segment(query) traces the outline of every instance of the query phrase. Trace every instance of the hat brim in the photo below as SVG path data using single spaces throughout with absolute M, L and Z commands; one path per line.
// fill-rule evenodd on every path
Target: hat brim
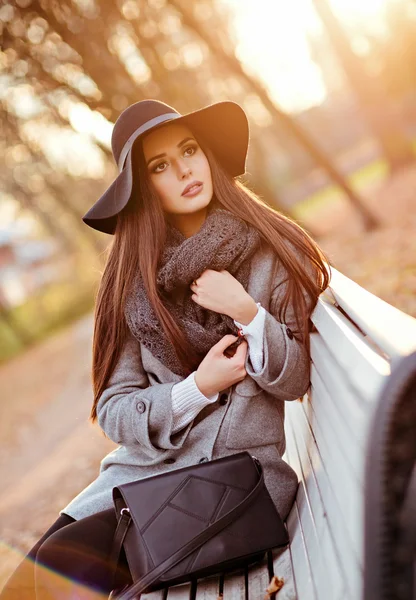
M 237 103 L 230 101 L 224 101 L 203 108 L 163 123 L 150 130 L 156 129 L 174 121 L 175 123 L 182 122 L 188 125 L 196 137 L 200 134 L 229 173 L 234 177 L 244 174 L 249 140 L 249 125 L 245 112 Z M 82 218 L 83 222 L 89 226 L 99 231 L 110 234 L 115 234 L 118 213 L 126 206 L 131 196 L 133 181 L 132 148 L 130 149 L 126 157 L 125 165 L 119 175 L 104 193 Z
M 127 156 L 124 168 L 114 181 L 99 199 L 87 212 L 82 218 L 83 222 L 95 229 L 108 234 L 114 234 L 116 227 L 118 213 L 125 207 L 131 195 L 133 182 L 132 155 L 131 150 Z

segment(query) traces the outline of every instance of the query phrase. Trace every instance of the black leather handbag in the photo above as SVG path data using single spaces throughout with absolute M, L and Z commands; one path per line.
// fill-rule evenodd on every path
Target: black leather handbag
M 286 545 L 289 541 L 287 531 L 265 485 L 262 466 L 258 459 L 244 451 L 239 453 L 113 487 L 113 498 L 118 521 L 111 558 L 116 565 L 123 544 L 134 584 L 120 589 L 113 589 L 109 597 L 113 600 L 130 600 L 140 598 L 140 594 L 214 574 L 229 571 L 261 559 L 266 551 L 272 548 Z

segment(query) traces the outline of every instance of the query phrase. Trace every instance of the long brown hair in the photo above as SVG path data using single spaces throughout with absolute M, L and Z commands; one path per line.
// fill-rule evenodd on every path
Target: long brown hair
M 96 298 L 93 343 L 93 359 L 92 374 L 94 397 L 90 418 L 93 423 L 97 417 L 96 409 L 97 403 L 116 365 L 128 332 L 124 314 L 125 299 L 136 274 L 140 273 L 150 301 L 162 327 L 184 367 L 189 373 L 197 367 L 185 336 L 164 305 L 156 284 L 156 273 L 166 238 L 166 221 L 161 202 L 150 181 L 144 159 L 141 139 L 132 146 L 134 171 L 141 176 L 134 178 L 132 195 L 126 207 L 119 213 L 113 242 L 110 246 L 108 255 Z M 284 322 L 284 313 L 289 302 L 293 302 L 298 328 L 293 334 L 304 343 L 309 351 L 310 316 L 322 291 L 330 284 L 330 273 L 324 264 L 330 265 L 329 259 L 305 230 L 297 223 L 270 206 L 244 184 L 227 173 L 200 136 L 195 135 L 210 164 L 213 184 L 213 202 L 218 206 L 229 211 L 256 228 L 264 241 L 274 250 L 289 275 L 283 301 L 279 309 L 279 321 Z M 298 261 L 290 245 L 299 251 L 304 260 Z

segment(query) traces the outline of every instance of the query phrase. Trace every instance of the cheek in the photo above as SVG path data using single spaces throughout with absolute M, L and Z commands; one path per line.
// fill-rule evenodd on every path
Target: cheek
M 153 179 L 152 182 L 154 188 L 156 192 L 159 196 L 161 200 L 169 200 L 172 193 L 172 183 L 169 179 L 168 173 L 164 174 L 161 174 Z

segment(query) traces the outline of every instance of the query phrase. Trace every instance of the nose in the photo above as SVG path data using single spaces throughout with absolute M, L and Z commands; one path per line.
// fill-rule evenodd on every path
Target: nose
M 178 172 L 181 179 L 182 179 L 186 178 L 190 173 L 191 175 L 191 169 L 189 165 L 186 161 L 182 160 L 178 160 Z

